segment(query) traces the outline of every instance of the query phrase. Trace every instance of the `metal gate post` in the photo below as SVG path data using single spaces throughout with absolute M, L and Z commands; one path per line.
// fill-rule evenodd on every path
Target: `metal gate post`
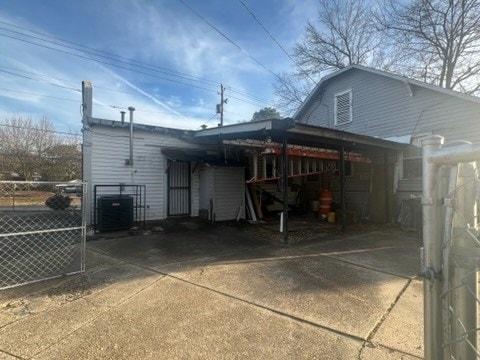
M 441 303 L 442 283 L 440 277 L 442 266 L 442 242 L 441 231 L 442 225 L 439 220 L 441 217 L 441 204 L 436 193 L 437 185 L 437 177 L 439 166 L 427 161 L 433 152 L 441 147 L 443 143 L 443 137 L 439 136 L 432 136 L 422 141 L 423 151 L 422 165 L 423 175 L 422 187 L 423 191 L 422 200 L 423 226 L 423 251 L 424 299 L 424 354 L 426 360 L 436 360 L 441 358 L 442 332 L 442 308 Z
M 453 341 L 464 338 L 464 341 L 456 341 L 451 349 L 453 358 L 466 360 L 477 359 L 476 351 L 477 345 L 477 305 L 476 301 L 477 287 L 477 273 L 474 266 L 469 266 L 468 261 L 456 261 L 451 263 L 449 271 L 450 288 L 452 289 L 451 308 L 453 313 L 450 317 L 451 337 Z M 450 256 L 464 258 L 465 252 L 456 254 L 456 249 L 461 248 L 465 251 L 469 248 L 475 248 L 474 240 L 466 229 L 471 228 L 476 228 L 477 222 L 475 196 L 475 169 L 471 163 L 461 163 L 459 166 L 456 195 L 456 212 L 453 219 L 452 247 Z
M 450 277 L 450 244 L 453 232 L 453 223 L 455 199 L 454 199 L 456 192 L 458 173 L 458 164 L 453 165 L 445 165 L 441 167 L 450 173 L 447 183 L 447 189 L 446 194 L 444 197 L 445 217 L 443 239 L 443 269 L 442 267 L 443 287 L 443 317 L 444 339 L 452 339 L 450 321 L 451 297 L 446 295 L 450 293 L 450 285 L 449 281 Z M 452 344 L 449 343 L 443 350 L 445 359 L 449 358 L 452 351 Z

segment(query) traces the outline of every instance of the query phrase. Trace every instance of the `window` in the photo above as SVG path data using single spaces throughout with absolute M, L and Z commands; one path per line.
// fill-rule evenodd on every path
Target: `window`
M 403 158 L 403 179 L 417 179 L 422 177 L 422 148 L 413 148 L 404 151 Z
M 346 124 L 352 122 L 352 90 L 346 91 L 335 95 L 334 114 L 334 122 L 337 126 Z

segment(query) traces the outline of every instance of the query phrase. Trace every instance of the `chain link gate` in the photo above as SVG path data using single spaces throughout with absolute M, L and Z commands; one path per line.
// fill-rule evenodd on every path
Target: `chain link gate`
M 479 325 L 478 310 L 479 299 L 478 288 L 478 275 L 480 268 L 480 248 L 477 205 L 479 194 L 479 174 L 475 161 L 480 158 L 480 144 L 473 145 L 466 142 L 458 142 L 443 146 L 443 137 L 433 136 L 422 141 L 423 149 L 423 239 L 422 274 L 424 278 L 424 318 L 425 360 L 450 359 L 461 360 L 480 359 L 478 348 Z
M 83 272 L 85 268 L 85 247 L 86 233 L 84 207 L 86 195 L 86 187 L 84 183 L 21 182 L 17 181 L 0 181 L 0 289 L 3 289 L 66 275 Z

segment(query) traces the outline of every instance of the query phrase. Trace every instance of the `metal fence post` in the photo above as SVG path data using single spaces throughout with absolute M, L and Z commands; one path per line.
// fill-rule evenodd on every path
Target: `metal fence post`
M 477 346 L 477 298 L 477 273 L 474 266 L 465 261 L 465 254 L 469 254 L 468 249 L 474 250 L 477 245 L 468 230 L 469 228 L 476 229 L 477 219 L 475 196 L 475 169 L 472 163 L 461 163 L 459 167 L 455 202 L 456 210 L 453 220 L 453 226 L 450 256 L 455 261 L 450 261 L 449 277 L 451 292 L 451 311 L 450 320 L 452 348 L 451 346 L 451 358 L 468 360 L 477 358 L 476 350 Z
M 444 165 L 449 172 L 448 188 L 443 201 L 445 209 L 444 219 L 443 248 L 443 266 L 442 270 L 443 282 L 443 329 L 444 339 L 451 339 L 451 326 L 449 325 L 451 302 L 450 296 L 448 296 L 450 289 L 450 285 L 449 281 L 450 277 L 449 267 L 450 257 L 450 241 L 452 237 L 453 220 L 455 201 L 455 190 L 457 186 L 458 170 L 458 164 L 447 166 Z M 443 350 L 446 358 L 448 358 L 451 351 L 452 344 L 448 344 Z
M 432 152 L 440 148 L 443 143 L 443 137 L 439 136 L 432 136 L 422 141 L 423 151 L 422 165 L 423 175 L 422 187 L 423 191 L 422 202 L 423 226 L 423 261 L 424 267 L 423 271 L 424 279 L 424 354 L 426 360 L 436 360 L 441 358 L 442 330 L 442 310 L 441 301 L 442 283 L 440 277 L 442 266 L 442 244 L 441 231 L 442 227 L 441 220 L 441 204 L 436 193 L 437 187 L 436 177 L 438 173 L 439 166 L 428 161 Z

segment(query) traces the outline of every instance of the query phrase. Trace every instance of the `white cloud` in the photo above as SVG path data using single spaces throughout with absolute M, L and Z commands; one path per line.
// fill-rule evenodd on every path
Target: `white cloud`
M 125 108 L 132 105 L 136 108 L 135 121 L 162 126 L 196 129 L 215 114 L 215 105 L 220 101 L 218 84 L 168 76 L 164 73 L 156 73 L 157 78 L 108 66 L 98 64 L 94 62 L 2 37 L 2 55 L 0 59 L 0 69 L 8 67 L 42 81 L 35 81 L 0 72 L 1 87 L 64 98 L 78 99 L 78 103 L 0 90 L 3 102 L 3 109 L 0 113 L 8 113 L 8 108 L 31 114 L 45 115 L 55 122 L 57 128 L 79 128 L 81 98 L 78 92 L 52 86 L 47 82 L 79 90 L 81 80 L 93 80 L 94 97 L 98 102 L 94 107 L 94 117 L 120 119 L 119 109 L 112 109 L 109 105 Z M 141 0 L 123 1 L 120 7 L 117 2 L 107 4 L 111 17 L 104 22 L 115 22 L 117 32 L 108 45 L 109 50 L 130 58 L 166 68 L 174 68 L 184 73 L 225 84 L 239 90 L 268 100 L 272 98 L 271 75 L 220 36 L 184 7 L 175 2 L 152 3 Z M 230 27 L 223 30 L 254 56 L 276 70 L 289 65 L 287 60 L 281 57 L 273 43 L 268 43 L 261 31 L 242 36 L 243 30 Z M 253 112 L 269 104 L 259 103 L 240 94 L 227 90 L 229 101 L 225 106 L 225 124 L 232 123 L 250 118 Z M 284 0 L 284 10 L 287 24 L 293 19 L 297 21 L 306 15 L 298 1 Z M 0 11 L 0 19 L 43 32 L 48 31 L 28 22 L 10 18 Z M 97 39 L 77 40 L 93 47 L 106 48 Z M 292 36 L 283 22 L 271 22 L 283 29 L 279 36 Z M 168 77 L 174 81 L 163 80 L 158 77 Z M 211 91 L 200 90 L 196 87 L 203 87 Z M 247 101 L 240 101 L 233 97 L 240 97 Z M 210 120 L 209 126 L 217 121 Z

